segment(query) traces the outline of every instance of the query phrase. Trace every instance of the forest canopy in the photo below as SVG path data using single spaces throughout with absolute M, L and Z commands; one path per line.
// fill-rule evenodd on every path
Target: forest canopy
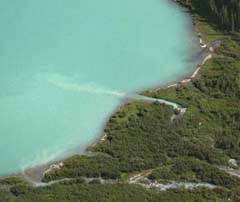
M 197 10 L 197 14 L 198 13 L 212 22 L 216 24 L 218 28 L 224 31 L 230 31 L 235 32 L 240 30 L 240 0 L 179 0 L 179 2 L 188 5 L 189 8 Z

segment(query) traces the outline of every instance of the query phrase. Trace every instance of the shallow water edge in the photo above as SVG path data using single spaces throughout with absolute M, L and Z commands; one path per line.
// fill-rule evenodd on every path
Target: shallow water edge
M 23 171 L 19 174 L 16 173 L 11 175 L 16 175 L 24 176 L 25 174 L 35 180 L 40 180 L 41 177 L 44 171 L 45 170 L 50 166 L 48 165 L 54 164 L 60 162 L 68 157 L 73 155 L 76 154 L 88 154 L 88 153 L 85 149 L 87 148 L 83 148 L 75 147 L 77 148 L 72 148 L 71 151 L 66 152 L 61 155 L 56 159 L 46 164 L 37 166 L 36 167 L 27 169 Z M 120 103 L 113 113 L 110 114 L 106 119 L 107 120 L 102 120 L 102 127 L 99 132 L 100 136 L 99 134 L 93 141 L 89 143 L 89 145 L 94 144 L 100 140 L 102 139 L 102 133 L 106 124 L 107 123 L 110 116 L 116 112 L 119 107 L 130 101 L 129 97 L 128 99 L 123 97 Z M 190 74 L 188 72 L 185 77 L 180 77 L 180 78 L 176 76 L 176 81 L 174 81 L 150 88 L 152 90 L 162 88 L 175 82 L 180 81 L 184 79 L 189 77 L 196 67 L 193 67 L 193 69 L 189 70 Z M 196 57 L 199 62 L 199 65 L 201 62 L 199 61 L 203 61 L 204 57 L 204 56 L 208 54 L 207 50 L 203 50 L 203 52 L 200 52 L 198 56 L 196 56 Z M 174 7 L 175 6 L 176 6 L 184 12 L 187 10 L 178 5 L 175 1 L 171 1 Z M 193 26 L 189 27 L 189 28 L 193 34 L 197 34 Z M 148 89 L 144 89 L 140 91 L 139 92 L 147 90 Z M 10 175 L 5 175 L 8 176 Z

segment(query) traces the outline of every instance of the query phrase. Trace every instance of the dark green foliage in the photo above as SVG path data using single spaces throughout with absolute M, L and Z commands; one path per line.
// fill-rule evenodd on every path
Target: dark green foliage
M 15 202 L 16 201 L 14 196 L 12 195 L 8 192 L 0 189 L 0 202 Z
M 0 179 L 0 185 L 10 185 L 23 184 L 24 183 L 19 177 L 13 176 L 12 177 L 8 177 L 6 178 Z
M 165 162 L 166 159 L 181 156 L 197 156 L 197 158 L 214 163 L 224 163 L 224 156 L 218 151 L 212 148 L 211 145 L 191 135 L 192 129 L 190 131 L 180 132 L 179 130 L 184 128 L 180 127 L 179 122 L 181 120 L 172 122 L 170 117 L 173 115 L 173 111 L 170 107 L 156 103 L 133 103 L 126 106 L 121 110 L 131 111 L 128 116 L 123 118 L 116 117 L 113 119 L 118 119 L 117 124 L 108 123 L 106 130 L 108 133 L 108 141 L 98 145 L 92 150 L 105 153 L 113 156 L 114 158 L 118 158 L 120 163 L 120 168 L 122 172 L 133 172 L 153 168 Z M 145 114 L 139 117 L 139 111 L 143 111 L 145 108 Z M 183 138 L 183 136 L 189 136 L 189 138 Z M 194 130 L 198 131 L 198 127 L 193 129 Z
M 233 158 L 240 160 L 240 105 L 240 41 L 226 40 L 222 45 L 217 52 L 224 57 L 211 60 L 204 65 L 200 72 L 202 78 L 193 80 L 193 87 L 181 86 L 177 88 L 163 90 L 156 92 L 146 93 L 147 95 L 164 98 L 170 100 L 180 103 L 189 108 L 183 118 L 177 121 L 179 133 L 184 134 L 188 134 L 193 133 L 206 138 L 216 147 L 224 151 Z M 197 130 L 192 128 L 196 124 L 200 123 Z M 192 131 L 189 130 L 191 127 Z
M 222 30 L 235 32 L 240 30 L 240 0 L 179 0 L 177 1 L 185 5 L 193 10 L 196 10 L 197 13 L 206 18 L 210 21 L 214 23 Z
M 238 201 L 240 200 L 236 197 L 231 195 L 227 190 L 223 189 L 209 190 L 205 189 L 187 190 L 177 190 L 161 192 L 149 191 L 137 186 L 125 184 L 86 184 L 88 183 L 80 184 L 73 184 L 57 184 L 49 187 L 33 188 L 26 186 L 17 186 L 12 189 L 12 194 L 5 192 L 0 190 L 0 202 L 167 202 L 194 202 L 198 201 L 207 202 Z
M 46 174 L 44 180 L 45 181 L 50 181 L 54 179 L 60 179 L 64 177 L 73 178 L 77 178 L 82 176 L 87 177 L 96 177 L 109 178 L 114 179 L 119 178 L 120 175 L 118 161 L 110 157 L 108 157 L 101 155 L 91 157 L 83 156 L 76 155 L 68 159 L 64 162 L 64 166 L 63 168 L 59 170 L 55 170 Z
M 149 178 L 154 180 L 158 179 L 169 180 L 183 181 L 198 182 L 205 182 L 216 185 L 220 186 L 224 186 L 231 189 L 238 187 L 240 188 L 240 181 L 236 178 L 231 176 L 214 165 L 192 158 L 180 158 L 172 160 L 165 165 L 153 171 Z
M 165 163 L 167 159 L 179 157 L 186 157 L 190 156 L 216 164 L 222 164 L 226 163 L 224 154 L 220 151 L 211 147 L 211 144 L 204 138 L 193 135 L 199 133 L 198 121 L 194 127 L 195 122 L 182 118 L 172 122 L 171 118 L 174 112 L 171 107 L 157 103 L 129 103 L 120 109 L 110 120 L 106 127 L 105 131 L 108 135 L 107 141 L 98 144 L 90 150 L 103 153 L 108 156 L 98 155 L 93 157 L 75 156 L 67 160 L 63 169 L 56 170 L 45 175 L 45 180 L 61 179 L 67 177 L 77 177 L 81 176 L 92 177 L 115 178 L 119 178 L 121 173 L 126 173 L 146 170 L 154 168 Z M 119 114 L 125 114 L 125 116 L 119 116 Z

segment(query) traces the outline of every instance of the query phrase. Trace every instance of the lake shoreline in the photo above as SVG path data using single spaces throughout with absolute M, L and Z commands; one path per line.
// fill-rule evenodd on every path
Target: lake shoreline
M 55 169 L 61 169 L 62 166 L 64 166 L 64 160 L 74 155 L 70 155 L 69 157 L 63 158 L 57 161 L 53 161 L 49 163 L 24 170 L 24 172 L 16 175 L 22 178 L 22 179 L 32 184 L 36 183 L 40 183 L 45 173 L 49 172 Z M 156 88 L 152 88 L 148 91 L 154 92 L 163 89 L 172 88 L 191 82 L 191 80 L 198 76 L 202 65 L 204 65 L 209 59 L 213 58 L 212 51 L 209 50 L 208 45 L 207 46 L 204 51 L 206 55 L 206 56 L 202 58 L 201 64 L 197 65 L 196 69 L 187 77 L 183 79 L 179 80 L 179 82 L 168 85 L 164 85 L 160 87 Z M 86 148 L 83 153 L 76 153 L 75 155 L 81 154 L 82 155 L 91 155 L 91 152 L 88 152 L 87 149 L 88 148 L 95 145 L 99 143 L 107 140 L 107 134 L 104 133 L 104 129 L 105 127 L 104 126 L 100 133 L 104 135 L 99 136 L 96 141 L 95 141 Z M 121 106 L 129 102 L 134 102 L 134 100 L 130 100 L 126 99 L 125 100 L 121 102 L 114 112 L 109 116 L 110 117 L 118 111 Z M 109 118 L 106 120 L 104 125 L 106 126 L 106 124 L 109 120 Z M 6 177 L 9 176 L 8 174 Z
M 195 78 L 198 74 L 201 67 L 207 60 L 211 58 L 211 52 L 208 47 L 209 47 L 208 44 L 204 44 L 204 46 L 202 45 L 202 41 L 201 37 L 193 25 L 194 30 L 192 30 L 193 34 L 197 34 L 199 38 L 199 43 L 202 50 L 198 56 L 197 55 L 197 59 L 201 61 L 199 65 L 198 65 L 192 69 L 190 74 L 185 74 L 187 75 L 183 77 L 178 79 L 179 81 L 175 83 L 173 82 L 165 84 L 160 85 L 159 87 L 155 87 L 147 89 L 142 90 L 144 91 L 139 91 L 138 94 L 141 94 L 141 92 L 150 91 L 156 91 L 160 89 L 163 89 L 175 87 L 180 84 L 183 84 L 191 81 L 191 79 Z M 64 160 L 74 155 L 75 154 L 71 154 L 61 158 L 61 157 L 58 158 L 45 164 L 36 166 L 37 167 L 29 168 L 25 169 L 22 173 L 16 173 L 0 176 L 0 180 L 2 178 L 13 176 L 18 176 L 22 178 L 24 180 L 31 183 L 31 181 L 41 182 L 43 175 L 46 171 L 50 171 L 53 169 L 61 169 L 61 166 Z M 119 107 L 120 107 L 130 101 L 131 102 L 132 100 L 127 99 L 123 99 L 116 108 L 103 122 L 103 126 L 100 130 L 99 136 L 89 144 L 83 152 L 78 153 L 76 152 L 76 156 L 78 154 L 85 155 L 89 155 L 87 148 L 100 142 L 106 140 L 106 134 L 103 134 L 103 132 L 107 122 L 109 121 L 109 117 L 110 117 L 118 111 Z M 183 12 L 187 10 L 187 8 L 185 8 L 180 5 L 174 0 L 170 2 L 175 6 L 176 6 L 183 11 Z M 80 150 L 76 148 L 76 150 L 74 148 L 71 150 L 76 151 Z

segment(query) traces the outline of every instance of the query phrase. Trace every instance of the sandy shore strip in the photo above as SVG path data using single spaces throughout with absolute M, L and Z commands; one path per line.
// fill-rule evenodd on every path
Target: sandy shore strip
M 207 46 L 207 44 L 203 43 L 202 35 L 199 31 L 198 34 L 200 45 L 201 48 L 206 48 Z
M 157 87 L 153 89 L 152 89 L 147 90 L 151 92 L 158 91 L 163 89 L 174 88 L 180 86 L 180 85 L 189 83 L 195 78 L 198 76 L 202 66 L 209 60 L 213 58 L 213 57 L 217 55 L 214 53 L 216 48 L 218 48 L 221 44 L 221 40 L 216 40 L 218 41 L 209 42 L 209 44 L 206 44 L 206 46 L 200 53 L 198 57 L 200 58 L 200 64 L 196 66 L 196 69 L 187 77 L 181 80 L 176 83 L 174 83 L 164 86 Z
M 157 91 L 163 89 L 173 88 L 178 86 L 182 84 L 186 84 L 191 82 L 192 80 L 193 79 L 197 77 L 199 73 L 202 66 L 203 65 L 210 59 L 213 58 L 213 55 L 209 53 L 204 59 L 201 64 L 202 65 L 198 65 L 197 68 L 189 77 L 182 80 L 176 83 L 168 85 L 168 86 L 161 88 L 163 87 L 158 88 L 154 90 L 151 91 Z
M 202 66 L 209 60 L 213 58 L 214 49 L 212 46 L 208 48 L 208 52 L 209 52 L 203 59 L 200 65 L 198 65 L 194 72 L 187 78 L 184 79 L 176 83 L 172 84 L 169 85 L 163 88 L 159 87 L 161 88 L 155 89 L 158 90 L 170 88 L 176 87 L 182 84 L 184 84 L 188 83 L 192 81 L 192 79 L 196 78 L 198 76 Z M 153 91 L 155 91 L 154 89 Z

